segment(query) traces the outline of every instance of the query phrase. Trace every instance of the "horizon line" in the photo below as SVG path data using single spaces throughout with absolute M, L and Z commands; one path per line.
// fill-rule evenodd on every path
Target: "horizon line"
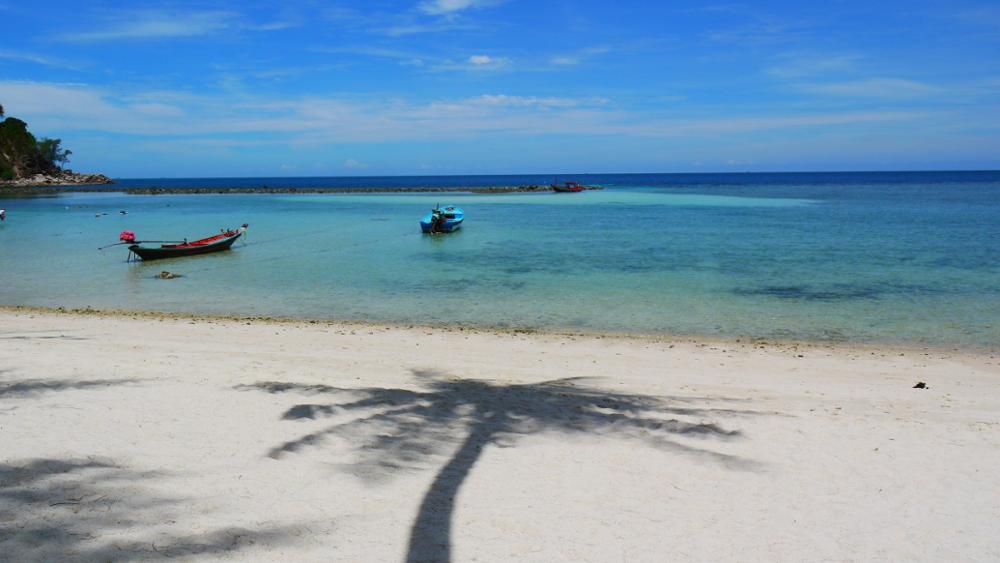
M 402 178 L 415 177 L 436 178 L 474 176 L 542 176 L 563 177 L 586 176 L 628 176 L 651 175 L 732 175 L 765 174 L 879 174 L 902 173 L 1000 173 L 1000 168 L 995 169 L 928 169 L 834 170 L 782 171 L 700 171 L 670 172 L 580 172 L 538 173 L 532 172 L 512 173 L 428 174 L 384 174 L 362 175 L 316 175 L 294 176 L 178 176 L 112 177 L 113 180 L 164 180 L 187 179 L 254 179 L 258 178 L 271 179 L 339 178 Z

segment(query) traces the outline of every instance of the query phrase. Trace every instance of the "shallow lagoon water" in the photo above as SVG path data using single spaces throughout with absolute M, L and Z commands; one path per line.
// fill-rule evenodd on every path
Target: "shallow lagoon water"
M 10 217 L 0 228 L 0 303 L 76 307 L 88 306 L 209 313 L 495 326 L 986 346 L 1000 344 L 1000 176 L 991 174 L 895 181 L 835 177 L 824 181 L 723 181 L 708 183 L 607 182 L 607 190 L 577 194 L 345 194 L 137 195 L 92 193 L 0 200 Z M 121 229 L 135 230 L 140 239 L 193 238 L 249 222 L 249 239 L 227 253 L 163 261 L 127 263 L 125 247 L 95 250 L 116 240 Z M 452 235 L 421 236 L 417 220 L 436 203 L 454 203 L 466 209 L 466 228 Z M 163 269 L 184 275 L 172 281 L 153 278 Z

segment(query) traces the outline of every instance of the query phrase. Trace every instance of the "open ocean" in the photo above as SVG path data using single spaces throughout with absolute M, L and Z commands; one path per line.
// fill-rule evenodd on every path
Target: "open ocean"
M 0 226 L 0 304 L 116 308 L 226 314 L 488 326 L 994 347 L 1000 346 L 1000 172 L 916 172 L 910 173 L 661 174 L 565 176 L 607 189 L 576 194 L 530 193 L 495 194 L 435 193 L 334 194 L 130 195 L 120 193 L 76 193 L 0 199 L 9 216 Z M 553 176 L 449 176 L 443 177 L 176 179 L 121 180 L 119 187 L 389 187 L 503 186 L 551 182 Z M 249 239 L 225 253 L 164 261 L 127 263 L 124 245 L 98 252 L 97 247 L 116 242 L 121 229 L 132 229 L 140 239 L 192 239 L 249 222 Z M 438 202 L 460 205 L 466 212 L 465 226 L 458 234 L 421 236 L 418 219 Z M 163 269 L 184 275 L 172 281 L 153 278 Z

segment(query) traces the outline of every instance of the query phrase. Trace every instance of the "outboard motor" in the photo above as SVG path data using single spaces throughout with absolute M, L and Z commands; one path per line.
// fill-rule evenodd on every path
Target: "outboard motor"
M 441 232 L 445 220 L 443 214 L 439 208 L 434 210 L 433 209 L 431 233 Z

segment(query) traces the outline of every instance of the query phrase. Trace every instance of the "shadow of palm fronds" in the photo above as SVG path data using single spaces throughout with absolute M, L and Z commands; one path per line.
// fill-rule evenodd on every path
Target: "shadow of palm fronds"
M 752 411 L 691 406 L 692 398 L 653 396 L 612 392 L 583 385 L 584 378 L 565 378 L 537 383 L 511 384 L 452 377 L 434 370 L 412 370 L 419 384 L 417 389 L 371 387 L 354 389 L 284 382 L 261 382 L 236 387 L 241 390 L 343 396 L 345 400 L 335 403 L 303 403 L 292 406 L 283 415 L 283 420 L 314 419 L 330 417 L 347 419 L 271 448 L 269 456 L 276 458 L 319 445 L 331 435 L 355 442 L 362 477 L 375 478 L 408 469 L 422 469 L 428 459 L 450 449 L 451 455 L 425 494 L 411 532 L 408 561 L 446 561 L 450 559 L 451 518 L 457 493 L 486 445 L 511 446 L 521 436 L 546 432 L 575 433 L 638 440 L 656 447 L 722 464 L 732 469 L 753 469 L 755 462 L 679 441 L 679 437 L 729 439 L 741 436 L 739 430 L 728 430 L 706 418 L 710 416 L 758 414 Z
M 49 392 L 69 390 L 76 390 L 133 384 L 142 380 L 132 378 L 87 380 L 55 379 L 43 379 L 36 378 L 14 381 L 0 381 L 0 398 L 11 397 L 27 397 Z
M 25 335 L 14 335 L 12 336 L 0 336 L 0 340 L 74 340 L 79 341 L 88 340 L 88 338 L 72 336 L 60 335 L 31 336 Z
M 139 472 L 120 467 L 110 460 L 82 459 L 32 459 L 0 464 L 0 561 L 123 561 L 160 559 L 164 557 L 231 554 L 255 543 L 287 542 L 293 532 L 285 529 L 251 530 L 234 526 L 190 535 L 169 534 L 164 530 L 165 520 L 181 519 L 187 503 L 180 499 L 168 499 L 150 493 L 149 483 L 164 475 L 157 472 Z

